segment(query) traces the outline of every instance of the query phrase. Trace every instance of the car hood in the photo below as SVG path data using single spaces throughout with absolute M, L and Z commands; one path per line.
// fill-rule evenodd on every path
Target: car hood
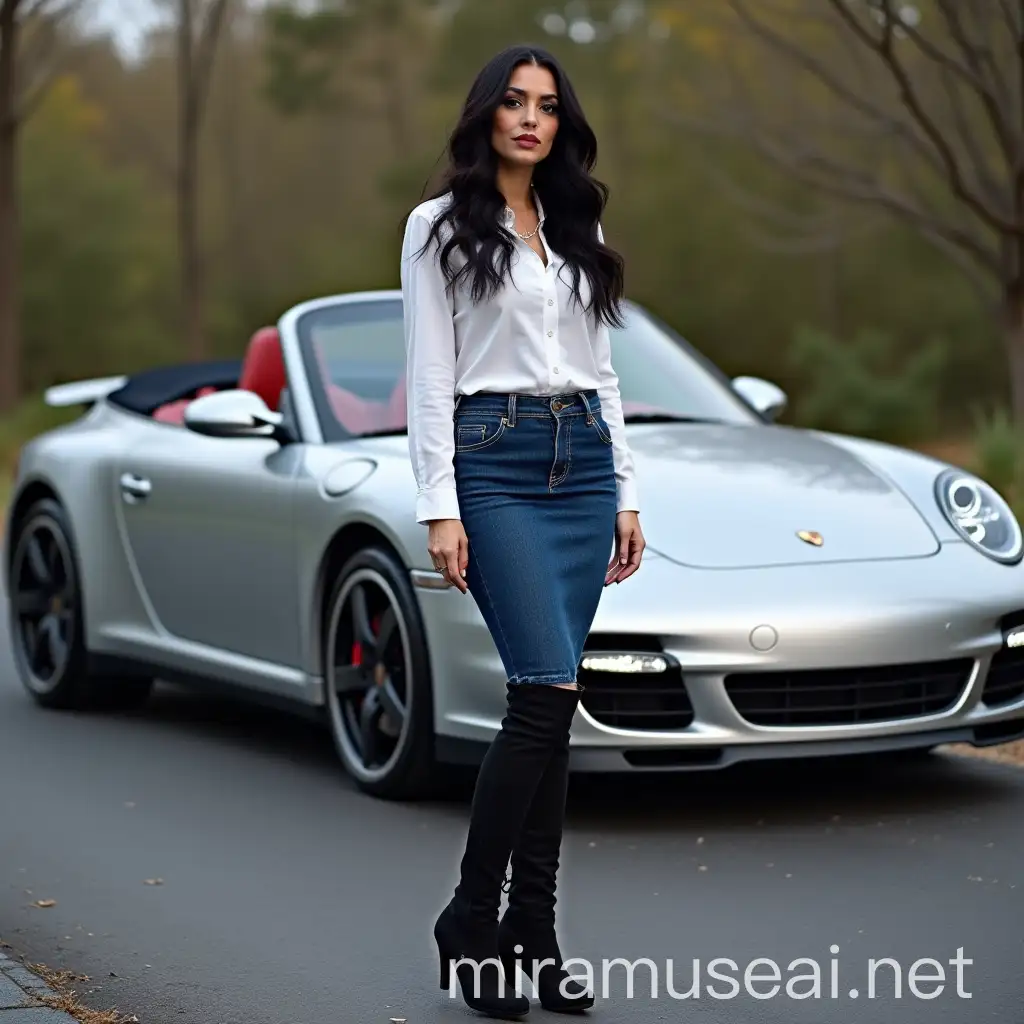
M 848 451 L 817 434 L 789 427 L 675 424 L 629 427 L 629 443 L 635 460 L 640 491 L 640 519 L 649 548 L 687 567 L 722 569 L 865 560 L 928 557 L 940 550 L 937 538 L 918 510 L 893 482 Z M 800 539 L 801 531 L 820 535 L 820 546 Z

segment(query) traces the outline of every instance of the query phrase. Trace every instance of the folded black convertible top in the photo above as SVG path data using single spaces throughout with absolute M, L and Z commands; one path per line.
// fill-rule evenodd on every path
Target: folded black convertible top
M 242 365 L 242 359 L 181 364 L 144 370 L 132 375 L 124 385 L 107 396 L 108 401 L 123 408 L 145 415 L 151 415 L 160 405 L 193 396 L 198 389 L 206 387 L 221 389 L 235 387 L 240 376 Z

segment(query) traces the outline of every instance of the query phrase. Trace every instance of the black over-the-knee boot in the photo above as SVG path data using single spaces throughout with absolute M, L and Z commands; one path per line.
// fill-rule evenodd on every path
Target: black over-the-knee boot
M 515 978 L 503 978 L 498 947 L 498 916 L 505 873 L 539 783 L 555 751 L 559 749 L 570 728 L 580 691 L 546 684 L 509 684 L 507 713 L 481 764 L 471 807 L 471 816 L 459 881 L 453 897 L 436 922 L 434 932 L 441 962 L 441 988 L 449 987 L 452 961 L 465 961 L 455 965 L 464 998 L 470 1007 L 495 1016 L 513 1017 L 528 1013 L 529 999 L 515 991 Z
M 567 732 L 544 772 L 512 854 L 508 907 L 499 924 L 499 950 L 507 978 L 515 977 L 517 963 L 531 980 L 545 1009 L 558 1012 L 577 1012 L 591 1007 L 596 999 L 586 986 L 571 978 L 562 968 L 563 961 L 556 935 L 555 922 L 556 886 L 569 774 L 569 737 Z

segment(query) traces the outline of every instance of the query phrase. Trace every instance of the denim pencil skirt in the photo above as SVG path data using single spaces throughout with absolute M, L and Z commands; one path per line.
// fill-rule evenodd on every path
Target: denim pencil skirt
M 454 415 L 456 485 L 468 547 L 467 583 L 499 652 L 509 683 L 576 683 L 579 660 L 599 604 L 615 535 L 616 489 L 611 439 L 596 390 L 541 397 L 517 394 L 479 393 L 458 398 Z

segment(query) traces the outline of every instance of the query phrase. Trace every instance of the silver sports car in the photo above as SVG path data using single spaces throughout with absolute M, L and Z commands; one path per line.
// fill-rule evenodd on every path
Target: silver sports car
M 326 717 L 345 768 L 368 793 L 405 799 L 427 791 L 444 762 L 474 762 L 498 728 L 506 703 L 501 662 L 472 598 L 450 587 L 434 572 L 414 510 L 415 490 L 405 435 L 404 346 L 400 293 L 379 291 L 322 298 L 299 305 L 253 336 L 242 361 L 181 366 L 52 387 L 48 403 L 86 406 L 81 418 L 32 440 L 21 453 L 5 534 L 4 562 L 14 658 L 28 692 L 46 708 L 123 707 L 144 702 L 156 678 L 204 687 L 232 687 L 245 695 Z M 950 741 L 989 744 L 1024 737 L 1024 545 L 1017 521 L 997 492 L 965 471 L 886 444 L 777 425 L 786 398 L 776 386 L 750 377 L 730 380 L 666 326 L 631 304 L 626 328 L 613 332 L 614 357 L 638 473 L 647 551 L 639 573 L 605 591 L 578 674 L 585 687 L 571 738 L 574 770 L 615 772 L 717 768 L 745 759 L 922 750 Z

